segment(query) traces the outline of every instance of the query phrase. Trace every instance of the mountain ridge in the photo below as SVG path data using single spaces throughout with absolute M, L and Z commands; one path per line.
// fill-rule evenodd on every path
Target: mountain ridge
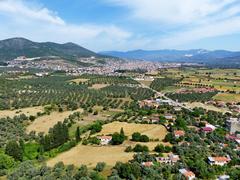
M 9 61 L 19 56 L 25 56 L 30 58 L 35 57 L 54 56 L 58 56 L 64 59 L 68 59 L 73 60 L 82 57 L 89 57 L 93 56 L 98 57 L 103 57 L 103 55 L 100 55 L 94 52 L 74 43 L 70 42 L 65 43 L 61 44 L 52 42 L 36 42 L 20 37 L 14 37 L 16 38 L 11 38 L 3 40 L 0 41 L 0 62 L 2 61 Z
M 211 65 L 222 67 L 233 67 L 235 66 L 239 68 L 240 66 L 240 51 L 217 50 L 196 49 L 184 50 L 167 49 L 163 49 L 161 50 L 136 50 L 123 52 L 121 51 L 109 51 L 99 52 L 99 54 L 114 56 L 120 58 L 138 60 L 143 60 L 161 62 L 175 62 L 196 63 L 202 63 L 207 65 Z

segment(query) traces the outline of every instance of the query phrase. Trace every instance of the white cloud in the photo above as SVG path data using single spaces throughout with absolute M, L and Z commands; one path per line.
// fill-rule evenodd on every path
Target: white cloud
M 222 22 L 217 22 L 210 24 L 205 25 L 201 27 L 196 27 L 189 30 L 184 31 L 171 34 L 171 36 L 163 38 L 159 41 L 158 45 L 160 45 L 164 44 L 169 47 L 173 46 L 177 46 L 191 42 L 199 40 L 206 38 L 208 38 L 220 36 L 235 34 L 240 32 L 240 17 L 233 17 L 233 18 L 221 21 Z
M 114 25 L 108 24 L 104 25 L 88 24 L 72 24 L 66 22 L 54 12 L 44 7 L 42 7 L 37 4 L 30 4 L 23 0 L 0 0 L 0 21 L 5 25 L 0 27 L 0 38 L 3 39 L 13 37 L 23 37 L 28 38 L 35 41 L 52 41 L 62 43 L 71 41 L 72 42 L 77 43 L 93 50 L 103 50 L 107 48 L 112 48 L 113 44 L 117 48 L 122 48 L 126 43 L 127 39 L 131 37 L 132 34 Z
M 50 23 L 58 24 L 62 25 L 65 24 L 64 20 L 63 20 L 55 14 L 57 13 L 51 11 L 46 8 L 36 7 L 28 7 L 22 2 L 24 1 L 14 0 L 1 0 L 0 3 L 0 12 L 3 13 L 7 14 L 11 16 L 16 17 L 20 16 L 21 18 L 25 18 L 29 19 L 42 21 Z
M 222 10 L 222 8 L 236 1 L 237 0 L 130 0 L 105 0 L 108 2 L 117 5 L 121 6 L 125 6 L 129 8 L 133 17 L 138 18 L 149 21 L 154 21 L 160 23 L 164 22 L 165 23 L 192 23 L 196 21 L 218 12 Z
M 159 48 L 169 48 L 185 44 L 206 38 L 216 37 L 224 35 L 228 35 L 240 32 L 240 4 L 238 0 L 130 0 L 106 0 L 104 1 L 115 6 L 122 6 L 128 8 L 132 19 L 136 19 L 144 21 L 154 28 L 166 32 L 165 34 L 157 33 L 150 41 L 149 46 L 154 49 Z

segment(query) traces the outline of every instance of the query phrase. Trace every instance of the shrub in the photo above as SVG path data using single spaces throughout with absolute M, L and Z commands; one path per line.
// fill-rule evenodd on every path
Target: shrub
M 149 150 L 147 146 L 138 144 L 133 148 L 134 153 L 135 152 L 148 152 Z
M 0 170 L 8 169 L 12 168 L 15 164 L 15 162 L 13 158 L 12 157 L 2 153 L 0 153 Z
M 91 132 L 91 134 L 94 134 L 101 131 L 102 129 L 102 124 L 99 122 L 94 123 L 90 128 Z
M 29 120 L 33 122 L 36 118 L 36 117 L 31 115 L 30 117 L 29 115 Z
M 136 132 L 132 134 L 132 141 L 141 142 L 149 142 L 149 137 L 146 135 L 142 135 L 138 132 Z
M 131 146 L 127 146 L 129 147 L 126 147 L 125 152 L 132 152 L 133 151 Z
M 101 172 L 103 171 L 106 165 L 106 163 L 104 162 L 98 162 L 95 168 L 96 171 Z

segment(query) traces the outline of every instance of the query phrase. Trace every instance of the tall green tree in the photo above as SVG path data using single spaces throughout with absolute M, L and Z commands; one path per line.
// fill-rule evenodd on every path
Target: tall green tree
M 77 143 L 78 142 L 81 140 L 80 135 L 80 128 L 78 126 L 75 133 L 75 137 Z

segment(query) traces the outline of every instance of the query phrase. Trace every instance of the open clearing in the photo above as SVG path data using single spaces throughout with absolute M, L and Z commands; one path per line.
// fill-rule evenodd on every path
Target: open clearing
M 163 140 L 164 139 L 167 132 L 166 128 L 164 126 L 155 124 L 140 124 L 121 122 L 115 122 L 108 124 L 104 125 L 102 131 L 98 134 L 103 134 L 105 135 L 112 134 L 115 132 L 120 132 L 120 131 L 122 127 L 124 131 L 126 136 L 130 136 L 135 132 L 139 132 L 146 135 L 150 138 L 156 139 L 157 137 L 159 140 Z
M 103 135 L 112 134 L 115 132 L 119 132 L 121 128 L 123 128 L 126 136 L 130 139 L 130 136 L 135 132 L 139 132 L 145 134 L 154 139 L 158 138 L 160 141 L 143 143 L 137 142 L 133 142 L 127 139 L 122 145 L 114 146 L 108 145 L 110 146 L 95 146 L 89 145 L 85 146 L 83 145 L 79 145 L 66 152 L 63 153 L 54 158 L 49 160 L 47 163 L 49 166 L 53 166 L 57 162 L 61 161 L 65 164 L 73 164 L 77 166 L 84 164 L 90 167 L 94 167 L 98 162 L 106 162 L 108 166 L 114 166 L 117 161 L 126 162 L 133 158 L 134 153 L 128 153 L 124 152 L 127 146 L 132 146 L 133 148 L 136 144 L 140 144 L 148 146 L 151 151 L 153 150 L 156 145 L 161 143 L 167 145 L 171 145 L 168 143 L 162 143 L 161 141 L 167 133 L 167 131 L 164 126 L 152 124 L 140 124 L 121 122 L 115 122 L 108 124 L 104 125 L 102 131 L 98 135 L 105 134 Z
M 3 118 L 8 117 L 13 118 L 15 116 L 22 114 L 24 114 L 28 116 L 33 115 L 33 116 L 37 115 L 38 112 L 42 112 L 44 111 L 44 107 L 40 106 L 36 106 L 38 107 L 33 107 L 25 108 L 14 110 L 6 110 L 0 111 L 0 118 Z
M 86 165 L 90 167 L 94 167 L 99 162 L 105 162 L 108 164 L 106 165 L 114 166 L 117 161 L 126 162 L 131 159 L 132 159 L 133 155 L 133 153 L 128 153 L 124 152 L 125 148 L 124 146 L 106 146 L 98 147 L 90 146 L 78 145 L 70 150 L 70 151 L 65 152 L 50 160 L 46 163 L 50 166 L 54 166 L 57 162 L 61 161 L 65 164 L 75 164 L 73 165 L 79 166 L 82 164 Z
M 235 94 L 221 93 L 223 94 L 218 94 L 213 97 L 216 101 L 217 100 L 227 102 L 240 102 L 240 94 Z
M 50 128 L 52 127 L 59 121 L 63 122 L 65 118 L 67 118 L 69 115 L 74 113 L 75 112 L 83 112 L 82 108 L 77 110 L 73 111 L 58 112 L 53 112 L 49 115 L 42 116 L 34 120 L 34 122 L 29 125 L 26 130 L 28 133 L 32 131 L 36 131 L 37 133 L 41 132 L 48 133 L 49 129 Z
M 92 89 L 99 89 L 109 86 L 109 84 L 94 84 L 89 88 Z

